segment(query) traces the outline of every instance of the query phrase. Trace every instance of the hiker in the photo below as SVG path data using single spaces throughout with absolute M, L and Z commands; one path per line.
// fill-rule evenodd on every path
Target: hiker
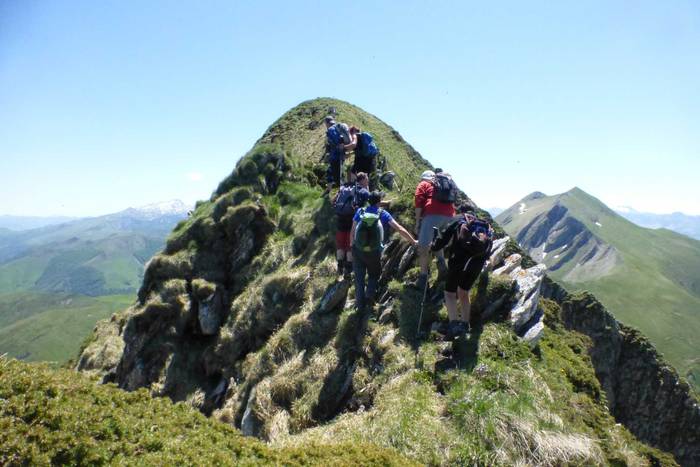
M 347 149 L 354 149 L 354 160 L 349 172 L 353 174 L 360 172 L 364 172 L 368 174 L 370 180 L 369 189 L 374 190 L 377 186 L 377 159 L 379 150 L 370 133 L 361 131 L 359 127 L 351 126 L 350 133 L 354 144 L 347 146 Z
M 385 226 L 393 228 L 413 246 L 418 243 L 409 232 L 392 217 L 390 213 L 379 206 L 383 195 L 377 191 L 371 191 L 369 198 L 369 207 L 358 209 L 354 216 L 351 232 L 351 243 L 353 258 L 353 268 L 355 276 L 355 288 L 356 308 L 360 311 L 373 306 L 381 271 L 381 265 L 380 260 L 383 247 L 383 234 Z M 366 288 L 365 287 L 365 275 L 367 275 Z
M 327 129 L 326 134 L 326 156 L 329 166 L 326 173 L 328 185 L 325 193 L 328 194 L 333 186 L 340 186 L 342 175 L 342 166 L 345 158 L 346 146 L 351 146 L 352 138 L 349 131 L 349 127 L 344 123 L 336 123 L 334 116 L 328 116 L 323 120 Z
M 356 183 L 347 183 L 340 188 L 333 202 L 334 209 L 337 217 L 336 246 L 336 254 L 338 270 L 338 276 L 342 275 L 345 280 L 350 279 L 352 271 L 352 256 L 350 236 L 353 222 L 353 217 L 357 209 L 364 206 L 367 202 L 370 194 L 368 188 L 368 177 L 366 173 L 361 172 L 357 174 Z
M 448 338 L 453 338 L 464 334 L 469 331 L 470 309 L 469 291 L 478 277 L 486 261 L 489 257 L 492 245 L 493 229 L 489 223 L 477 218 L 472 206 L 467 205 L 459 210 L 463 213 L 443 228 L 436 239 L 431 243 L 431 250 L 435 251 L 440 250 L 451 244 L 451 251 L 444 294 L 445 304 L 447 309 L 449 321 L 446 334 Z
M 418 240 L 418 246 L 420 273 L 415 285 L 420 289 L 426 287 L 428 278 L 430 257 L 430 245 L 434 227 L 440 227 L 452 220 L 455 214 L 454 205 L 457 194 L 457 188 L 450 175 L 443 172 L 437 174 L 429 169 L 421 173 L 421 181 L 416 188 L 414 202 L 415 207 L 416 233 Z M 445 274 L 448 270 L 442 249 L 435 252 L 440 274 Z

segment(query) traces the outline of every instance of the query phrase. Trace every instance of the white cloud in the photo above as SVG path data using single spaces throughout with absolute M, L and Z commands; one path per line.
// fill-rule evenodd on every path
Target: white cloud
M 190 172 L 186 174 L 186 178 L 191 181 L 195 182 L 199 182 L 203 179 L 203 175 L 201 173 L 197 172 Z

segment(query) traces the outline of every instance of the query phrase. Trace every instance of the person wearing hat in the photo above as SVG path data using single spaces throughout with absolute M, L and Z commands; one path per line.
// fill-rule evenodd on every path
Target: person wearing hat
M 446 203 L 434 199 L 435 188 L 434 184 L 435 174 L 432 170 L 426 170 L 421 175 L 421 180 L 416 189 L 414 199 L 416 227 L 416 234 L 418 238 L 418 247 L 420 274 L 415 284 L 419 289 L 423 289 L 427 283 L 430 259 L 430 244 L 432 240 L 434 227 L 439 228 L 454 218 L 455 212 L 453 203 Z M 442 249 L 435 252 L 440 272 L 447 272 L 447 266 Z
M 369 207 L 358 209 L 354 216 L 350 239 L 351 243 L 353 263 L 353 270 L 355 278 L 355 306 L 360 311 L 373 306 L 381 271 L 381 255 L 383 247 L 384 233 L 388 228 L 393 228 L 414 247 L 418 243 L 409 232 L 391 216 L 391 214 L 380 206 L 383 193 L 376 191 L 371 191 L 369 198 Z

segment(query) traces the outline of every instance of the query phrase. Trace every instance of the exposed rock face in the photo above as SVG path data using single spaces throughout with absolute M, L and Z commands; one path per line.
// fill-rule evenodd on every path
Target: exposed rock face
M 673 454 L 682 465 L 700 465 L 700 408 L 687 383 L 681 380 L 673 368 L 667 365 L 649 342 L 635 330 L 621 324 L 589 293 L 570 294 L 549 281 L 543 291 L 546 295 L 561 303 L 563 321 L 567 327 L 589 336 L 594 343 L 589 352 L 599 380 L 605 391 L 611 413 L 640 439 Z
M 520 245 L 527 250 L 535 261 L 546 262 L 550 270 L 556 271 L 564 267 L 570 267 L 563 279 L 569 282 L 577 282 L 595 279 L 606 275 L 618 264 L 623 260 L 615 248 L 605 243 L 598 238 L 581 222 L 570 215 L 566 207 L 558 203 L 549 210 L 537 216 L 517 234 L 517 240 Z M 575 260 L 575 265 L 571 265 Z

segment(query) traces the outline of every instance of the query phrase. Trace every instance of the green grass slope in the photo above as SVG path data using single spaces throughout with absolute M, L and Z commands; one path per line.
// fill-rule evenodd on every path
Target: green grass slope
M 577 281 L 567 281 L 566 276 L 581 258 L 576 256 L 560 269 L 550 271 L 550 275 L 562 282 L 570 290 L 588 290 L 594 293 L 619 320 L 641 330 L 657 347 L 671 363 L 697 387 L 700 383 L 700 251 L 700 242 L 665 229 L 654 230 L 640 227 L 625 219 L 596 199 L 578 188 L 560 195 L 526 198 L 498 216 L 497 219 L 508 233 L 516 237 L 538 216 L 547 213 L 558 203 L 568 208 L 569 214 L 582 223 L 597 238 L 616 249 L 623 260 L 602 277 Z M 565 255 L 564 250 L 549 251 L 544 263 L 552 265 L 555 255 Z M 525 213 L 520 213 L 521 203 L 525 203 Z
M 98 386 L 83 376 L 64 370 L 51 370 L 44 366 L 24 363 L 0 357 L 0 465 L 260 465 L 344 465 L 369 465 L 384 466 L 413 465 L 411 461 L 392 452 L 369 445 L 310 446 L 303 449 L 290 448 L 273 449 L 256 440 L 244 437 L 235 429 L 207 418 L 184 404 L 173 404 L 167 399 L 151 397 L 144 391 L 128 393 L 109 386 Z
M 0 294 L 0 354 L 28 361 L 45 361 L 60 365 L 75 357 L 85 337 L 89 335 L 97 322 L 128 306 L 135 298 L 130 295 L 118 295 L 91 297 L 60 294 L 46 294 L 27 292 L 15 294 Z

